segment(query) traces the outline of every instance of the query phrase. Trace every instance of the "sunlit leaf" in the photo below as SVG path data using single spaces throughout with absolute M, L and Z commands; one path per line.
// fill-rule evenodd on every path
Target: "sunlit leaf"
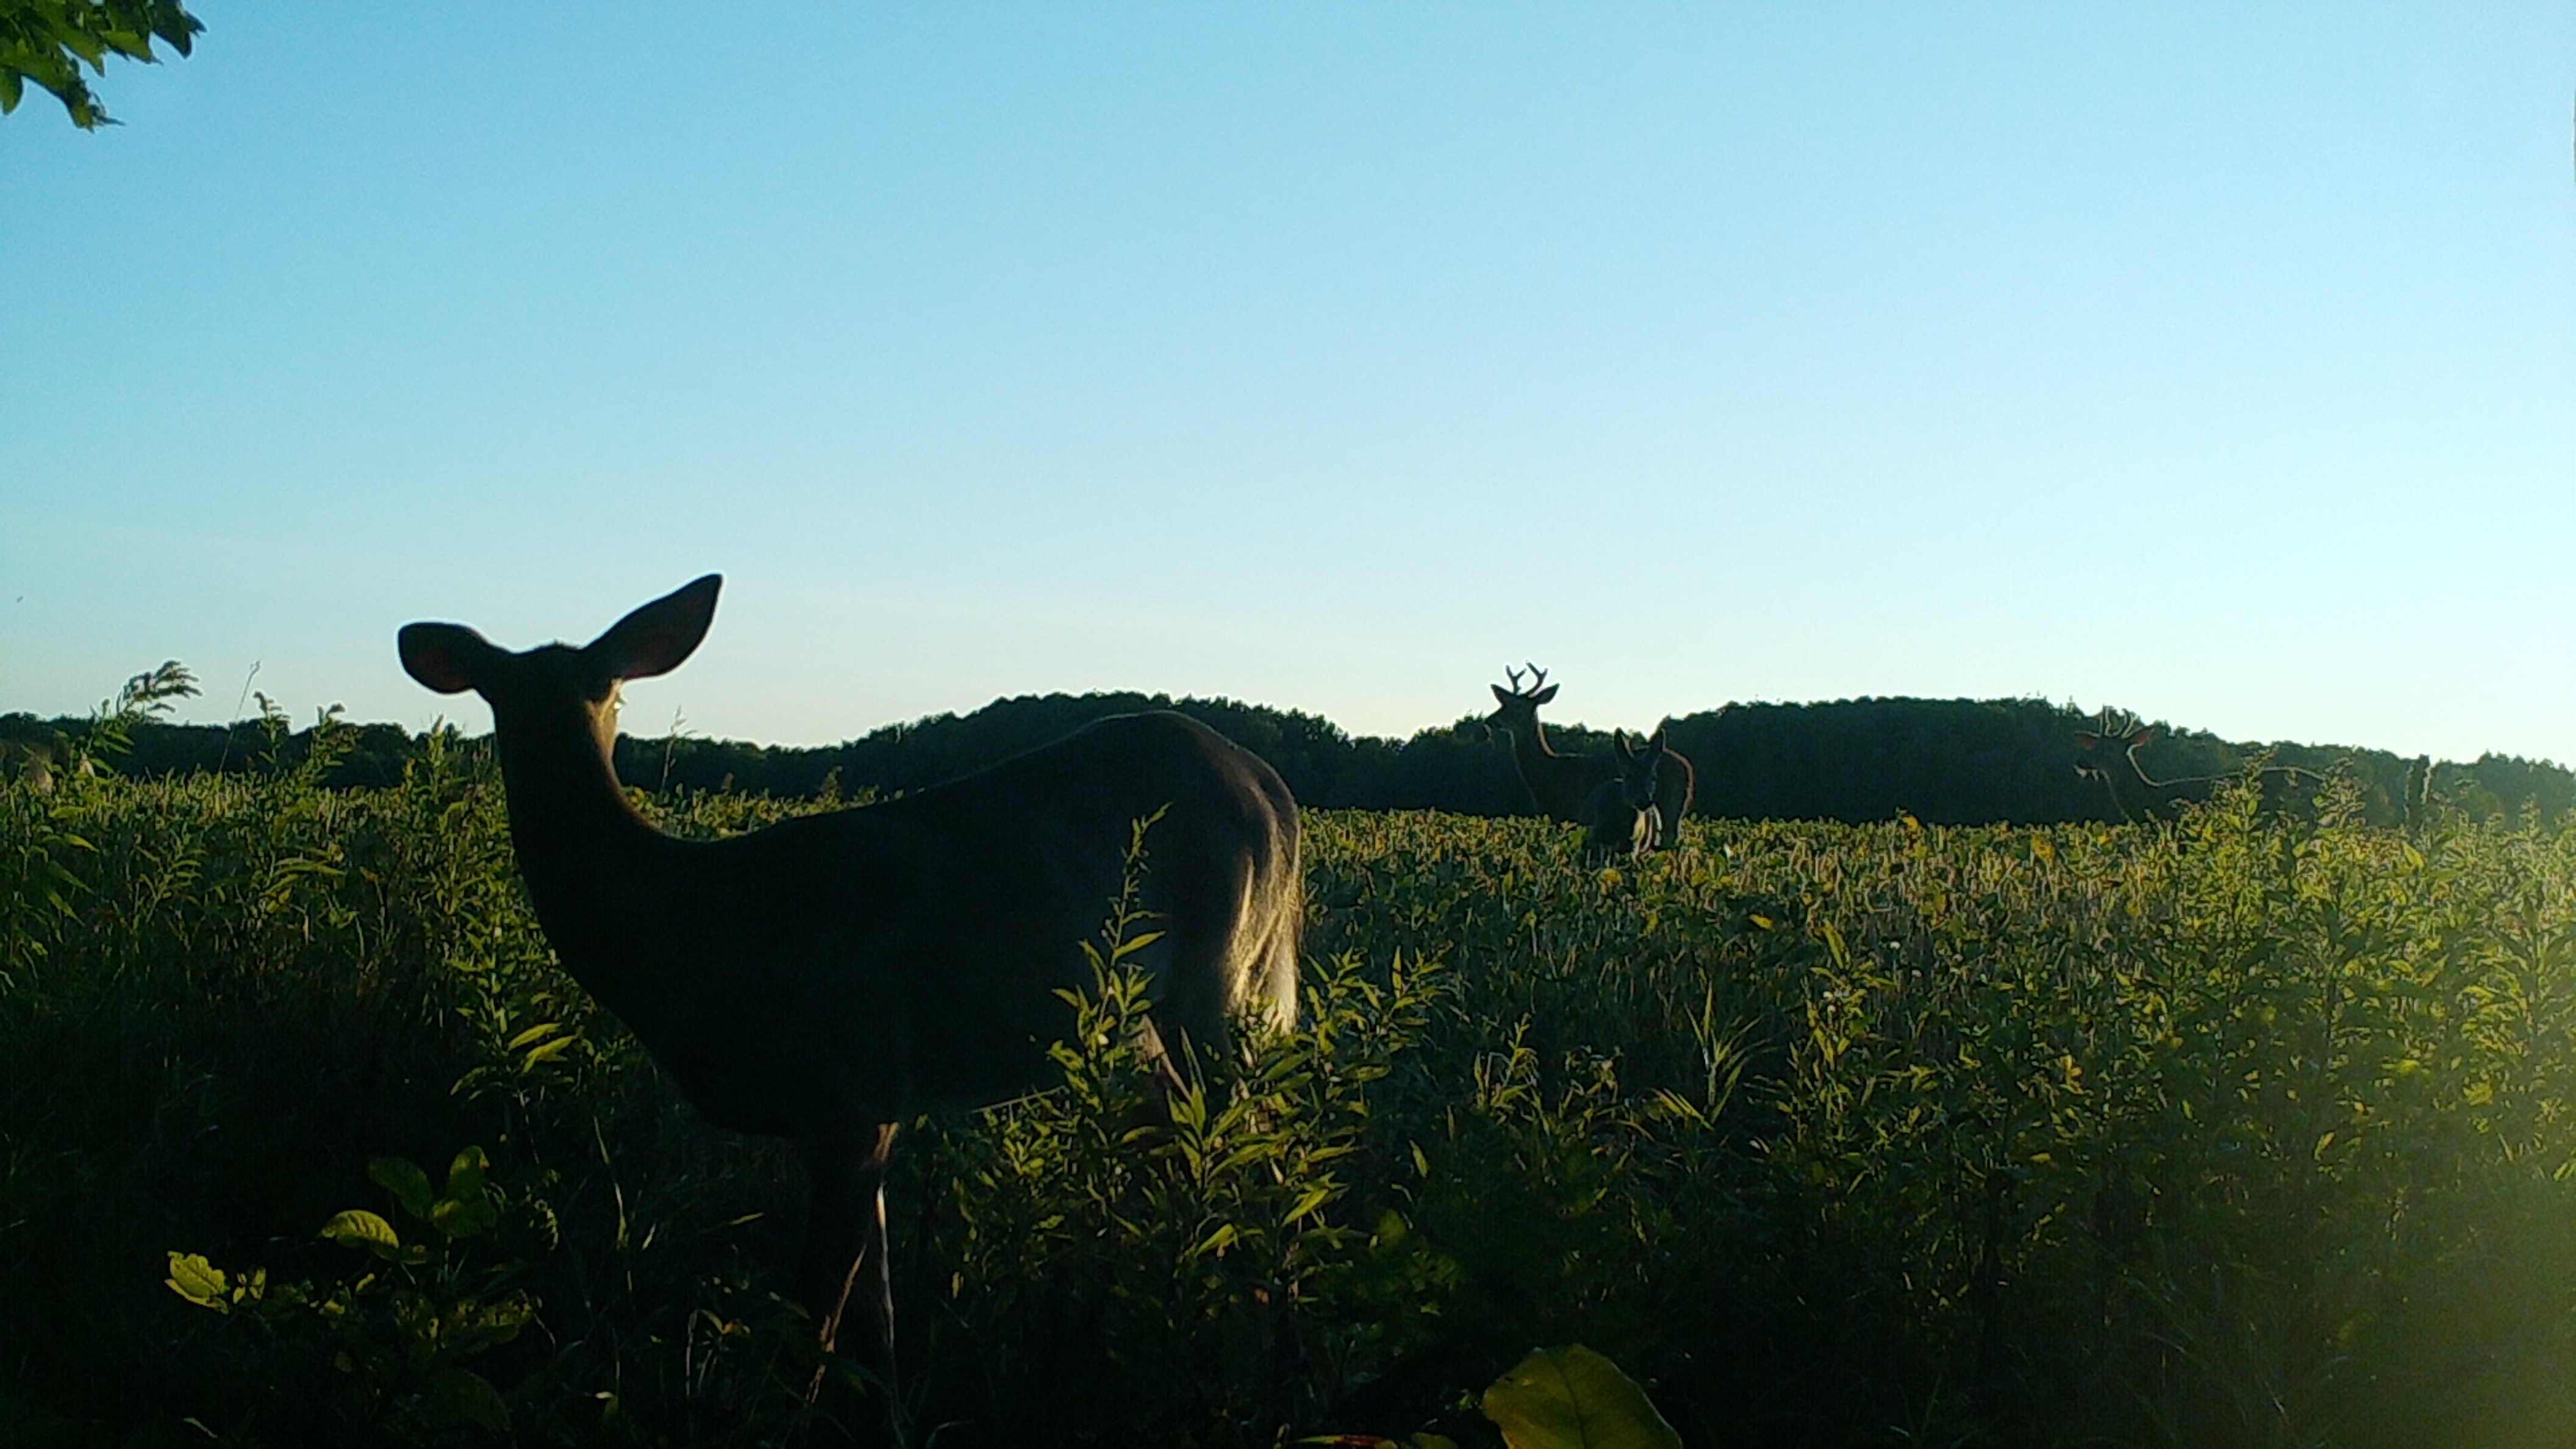
M 229 1313 L 231 1308 L 230 1285 L 224 1272 L 210 1263 L 202 1254 L 168 1253 L 169 1269 L 165 1284 L 187 1301 L 219 1313 Z
M 1316 1211 L 1338 1192 L 1340 1186 L 1331 1182 L 1310 1187 L 1304 1191 L 1284 1216 L 1283 1222 L 1292 1223 Z
M 392 1225 L 381 1216 L 363 1209 L 349 1209 L 334 1215 L 321 1229 L 317 1236 L 342 1246 L 364 1250 L 388 1261 L 410 1263 L 422 1261 L 424 1254 L 417 1248 L 406 1249 Z
M 1118 943 L 1110 957 L 1113 963 L 1149 946 L 1163 938 L 1166 933 L 1158 930 L 1137 934 Z
M 522 1068 L 531 1067 L 561 1054 L 578 1043 L 582 1039 L 577 1035 L 563 1035 L 542 1043 L 526 1053 L 521 1062 Z
M 1534 1352 L 1484 1391 L 1481 1404 L 1484 1415 L 1499 1426 L 1510 1449 L 1680 1449 L 1681 1439 L 1638 1386 L 1605 1357 L 1579 1344 Z

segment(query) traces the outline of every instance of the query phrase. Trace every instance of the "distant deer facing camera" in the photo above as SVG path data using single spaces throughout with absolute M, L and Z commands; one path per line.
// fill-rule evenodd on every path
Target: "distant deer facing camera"
M 1489 734 L 1504 734 L 1512 746 L 1516 767 L 1537 808 L 1548 818 L 1589 827 L 1591 802 L 1597 788 L 1624 773 L 1622 759 L 1590 755 L 1561 755 L 1550 748 L 1536 710 L 1556 697 L 1559 686 L 1546 684 L 1546 671 L 1532 663 L 1527 666 L 1533 680 L 1524 689 L 1521 670 L 1506 668 L 1510 686 L 1490 685 L 1498 709 L 1483 721 Z M 1680 821 L 1692 802 L 1696 778 L 1689 760 L 1666 748 L 1659 768 L 1657 848 L 1673 845 Z M 1653 737 L 1663 740 L 1668 724 Z
M 1594 858 L 1611 859 L 1638 856 L 1655 849 L 1662 834 L 1658 790 L 1660 769 L 1664 756 L 1664 730 L 1660 730 L 1640 748 L 1632 747 L 1624 731 L 1614 731 L 1613 743 L 1622 773 L 1596 787 L 1586 803 L 1584 850 Z

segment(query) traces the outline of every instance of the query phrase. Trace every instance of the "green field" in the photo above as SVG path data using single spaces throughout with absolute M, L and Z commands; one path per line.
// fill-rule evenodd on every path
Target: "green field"
M 905 1395 L 917 1434 L 942 1444 L 1261 1444 L 1325 1430 L 1499 1444 L 1472 1395 L 1534 1345 L 1584 1342 L 1626 1368 L 1691 1444 L 2550 1445 L 2576 1437 L 2576 832 L 2448 815 L 2399 834 L 2330 799 L 2319 821 L 2272 822 L 2225 801 L 2173 828 L 1690 823 L 1682 852 L 1618 872 L 1585 867 L 1565 826 L 1427 815 L 1311 812 L 1305 1024 L 1165 1114 L 1118 1026 L 1133 987 L 1112 978 L 1064 1053 L 1065 1088 L 982 1116 L 917 1124 L 901 1143 L 891 1203 Z M 447 744 L 384 790 L 324 790 L 311 775 L 0 785 L 0 1443 L 782 1443 L 812 1365 L 803 1320 L 777 1297 L 802 1207 L 788 1152 L 709 1130 L 552 962 L 516 882 L 489 763 Z M 685 793 L 646 806 L 679 833 L 733 831 L 803 805 Z

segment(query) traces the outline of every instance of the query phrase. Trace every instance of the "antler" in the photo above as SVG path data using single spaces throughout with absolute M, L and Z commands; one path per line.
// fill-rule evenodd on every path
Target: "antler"
M 2105 705 L 2098 712 L 2092 729 L 2078 729 L 2079 738 L 2094 740 L 2126 740 L 2133 746 L 2139 742 L 2132 738 L 2141 729 L 2141 722 L 2134 712 Z
M 1518 693 L 1522 692 L 1520 688 L 1521 671 L 1507 665 L 1505 670 L 1512 693 Z
M 1529 668 L 1535 677 L 1528 692 L 1535 693 L 1546 685 L 1546 671 L 1540 668 L 1533 663 L 1529 663 Z

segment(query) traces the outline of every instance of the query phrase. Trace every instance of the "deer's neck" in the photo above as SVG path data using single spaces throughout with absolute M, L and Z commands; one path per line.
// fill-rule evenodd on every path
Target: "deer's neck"
M 1516 761 L 1527 779 L 1547 769 L 1546 763 L 1560 758 L 1547 743 L 1542 725 L 1533 716 L 1525 727 L 1515 726 L 1511 731 Z
M 637 814 L 624 796 L 608 759 L 586 727 L 569 729 L 496 731 L 514 851 L 546 935 L 567 968 L 596 995 L 613 998 L 625 978 L 648 968 L 649 952 L 633 949 L 647 939 L 667 899 L 655 882 L 654 861 L 672 842 Z
M 2162 818 L 2170 813 L 2169 797 L 2173 789 L 2173 782 L 2158 781 L 2148 776 L 2132 750 L 2119 756 L 2119 765 L 2105 773 L 2117 805 L 2125 817 L 2135 823 Z
M 1555 753 L 1548 745 L 1542 728 L 1533 719 L 1525 730 L 1515 725 L 1511 733 L 1515 760 L 1519 775 L 1541 813 L 1563 821 L 1583 822 L 1588 794 L 1601 778 L 1600 762 Z

